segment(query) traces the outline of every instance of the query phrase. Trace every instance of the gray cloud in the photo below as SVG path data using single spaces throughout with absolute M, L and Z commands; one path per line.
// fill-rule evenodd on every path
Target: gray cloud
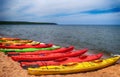
M 110 9 L 114 7 L 119 7 L 120 1 L 120 0 L 88 0 L 56 0 L 24 0 L 14 0 L 8 1 L 6 0 L 6 2 L 3 9 L 0 13 L 3 16 L 0 16 L 1 17 L 6 16 L 6 19 L 15 20 L 20 20 L 37 21 L 54 21 L 60 23 L 70 23 L 68 22 L 77 23 L 85 23 L 90 22 L 94 23 L 96 21 L 101 22 L 103 17 L 106 22 L 108 22 L 113 20 L 119 19 L 118 16 L 119 18 L 119 12 L 117 13 L 109 13 L 111 14 L 104 13 L 101 15 L 94 15 L 86 14 L 82 13 L 82 12 L 94 10 L 103 10 Z

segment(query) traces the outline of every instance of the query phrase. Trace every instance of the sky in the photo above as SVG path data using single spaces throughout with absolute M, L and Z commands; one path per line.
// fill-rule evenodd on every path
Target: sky
M 120 25 L 120 0 L 0 0 L 0 21 L 26 21 L 43 22 L 54 22 L 60 24 L 104 24 L 102 25 L 106 24 L 109 25 L 113 24 Z

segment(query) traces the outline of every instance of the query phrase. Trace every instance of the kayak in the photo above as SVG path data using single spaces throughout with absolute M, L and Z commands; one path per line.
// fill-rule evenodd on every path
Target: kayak
M 50 47 L 54 44 L 50 44 L 40 43 L 41 44 L 31 45 L 25 45 L 27 44 L 21 45 L 0 45 L 0 48 L 4 48 L 17 49 L 30 48 L 45 48 Z
M 7 37 L 3 37 L 1 38 L 0 39 L 1 40 L 20 40 L 20 38 L 13 38 Z
M 75 57 L 66 57 L 57 59 L 50 61 L 42 61 L 28 62 L 22 62 L 20 63 L 21 67 L 25 68 L 32 67 L 38 67 L 43 66 L 56 65 L 62 65 L 75 62 L 75 63 L 78 62 L 84 62 L 89 61 L 96 60 L 101 58 L 103 54 L 99 53 L 101 54 L 89 55 L 83 55 Z
M 72 63 L 64 65 L 54 66 L 44 66 L 37 68 L 28 68 L 28 74 L 33 75 L 49 74 L 64 74 L 75 73 L 82 72 L 86 72 L 99 69 L 109 66 L 116 63 L 120 58 L 120 57 L 116 56 L 117 57 L 112 57 L 107 59 L 99 60 L 92 61 L 88 62 L 76 63 Z
M 63 47 L 53 50 L 43 50 L 32 52 L 7 52 L 8 57 L 9 56 L 22 55 L 38 55 L 43 54 L 56 53 L 62 53 L 66 52 L 71 51 L 74 49 L 74 46 L 70 46 L 68 47 Z
M 49 54 L 35 55 L 24 55 L 12 56 L 11 58 L 15 61 L 35 61 L 48 60 L 52 60 L 57 59 L 63 57 L 71 57 L 78 56 L 85 53 L 85 51 L 86 53 L 88 49 L 83 49 L 81 50 L 71 51 L 64 53 L 59 53 Z
M 58 46 L 51 46 L 53 47 L 45 48 L 30 48 L 18 49 L 0 49 L 0 51 L 5 52 L 5 53 L 8 52 L 32 52 L 40 50 L 54 50 L 62 47 Z
M 88 49 L 80 49 L 82 50 L 71 51 L 64 53 L 59 53 L 49 54 L 35 55 L 23 55 L 11 56 L 11 58 L 15 61 L 37 61 L 48 60 L 52 60 L 65 57 L 72 57 L 79 56 L 85 53 L 85 51 L 86 53 Z
M 22 42 L 10 41 L 4 42 L 0 41 L 0 45 L 8 45 L 6 46 L 13 45 L 34 45 L 39 44 L 41 43 L 36 41 L 28 42 Z
M 0 38 L 0 43 L 5 44 L 3 45 L 7 44 L 10 45 L 8 44 L 13 45 L 17 45 L 28 44 L 33 45 L 41 43 L 36 41 L 26 39 L 14 38 L 10 38 L 2 37 L 4 38 Z
M 33 41 L 34 40 L 25 40 L 19 39 L 21 40 L 0 40 L 2 44 L 3 43 L 29 43 Z

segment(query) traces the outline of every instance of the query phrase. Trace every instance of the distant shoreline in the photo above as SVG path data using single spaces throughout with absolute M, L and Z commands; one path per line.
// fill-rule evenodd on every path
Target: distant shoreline
M 34 24 L 39 25 L 57 25 L 57 23 L 44 22 L 34 22 L 22 21 L 0 21 L 0 25 L 22 25 L 20 24 L 28 25 L 33 24 L 36 25 Z

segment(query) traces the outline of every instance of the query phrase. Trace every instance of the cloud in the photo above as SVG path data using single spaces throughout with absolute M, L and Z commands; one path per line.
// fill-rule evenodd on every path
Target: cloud
M 109 13 L 113 13 L 120 12 L 120 7 L 116 7 L 116 8 L 107 9 L 103 10 L 93 10 L 82 12 L 83 13 L 94 14 L 98 14 Z
M 119 20 L 120 22 L 120 13 L 111 13 L 107 14 L 108 13 L 104 14 L 79 14 L 67 16 L 61 17 L 60 16 L 58 22 L 61 23 L 62 23 L 63 20 L 65 25 L 66 24 L 70 22 L 74 24 L 80 24 L 78 23 L 85 24 L 120 24 Z
M 100 22 L 102 16 L 106 19 L 104 19 L 106 22 L 109 21 L 111 20 L 109 19 L 110 17 L 112 22 L 113 19 L 117 20 L 117 17 L 119 17 L 120 8 L 120 0 L 87 0 L 54 0 L 21 0 L 9 0 L 11 1 L 6 0 L 2 0 L 2 7 L 0 9 L 0 20 L 3 20 L 3 18 L 7 20 L 18 20 L 35 21 L 46 21 L 62 23 L 85 23 L 89 22 L 93 23 L 94 20 L 95 21 Z M 105 15 L 107 18 L 104 17 Z M 89 19 L 93 19 L 93 21 L 92 20 Z M 99 15 L 94 15 L 97 14 Z M 101 17 L 99 17 L 100 15 Z M 115 17 L 113 17 L 114 15 Z M 116 19 L 114 18 L 116 17 Z
M 94 0 L 83 0 L 85 1 L 81 0 L 83 1 L 73 0 L 62 0 L 58 1 L 54 0 L 47 1 L 49 0 L 35 0 L 37 1 L 32 2 L 34 1 L 29 1 L 25 2 L 27 3 L 28 6 L 28 4 L 31 5 L 31 8 L 28 9 L 23 12 L 26 14 L 36 14 L 38 16 L 45 16 L 57 14 L 62 14 L 64 13 L 69 14 L 79 12 L 90 10 L 97 9 L 101 10 L 99 9 L 107 9 L 112 7 L 110 6 L 114 6 L 112 5 L 116 6 L 116 4 L 109 1 L 109 2 L 105 0 L 96 0 L 98 1 Z M 23 5 L 24 8 L 26 6 L 24 5 L 21 3 L 19 3 Z M 21 7 L 20 5 L 18 6 Z M 106 4 L 107 3 L 109 4 Z

